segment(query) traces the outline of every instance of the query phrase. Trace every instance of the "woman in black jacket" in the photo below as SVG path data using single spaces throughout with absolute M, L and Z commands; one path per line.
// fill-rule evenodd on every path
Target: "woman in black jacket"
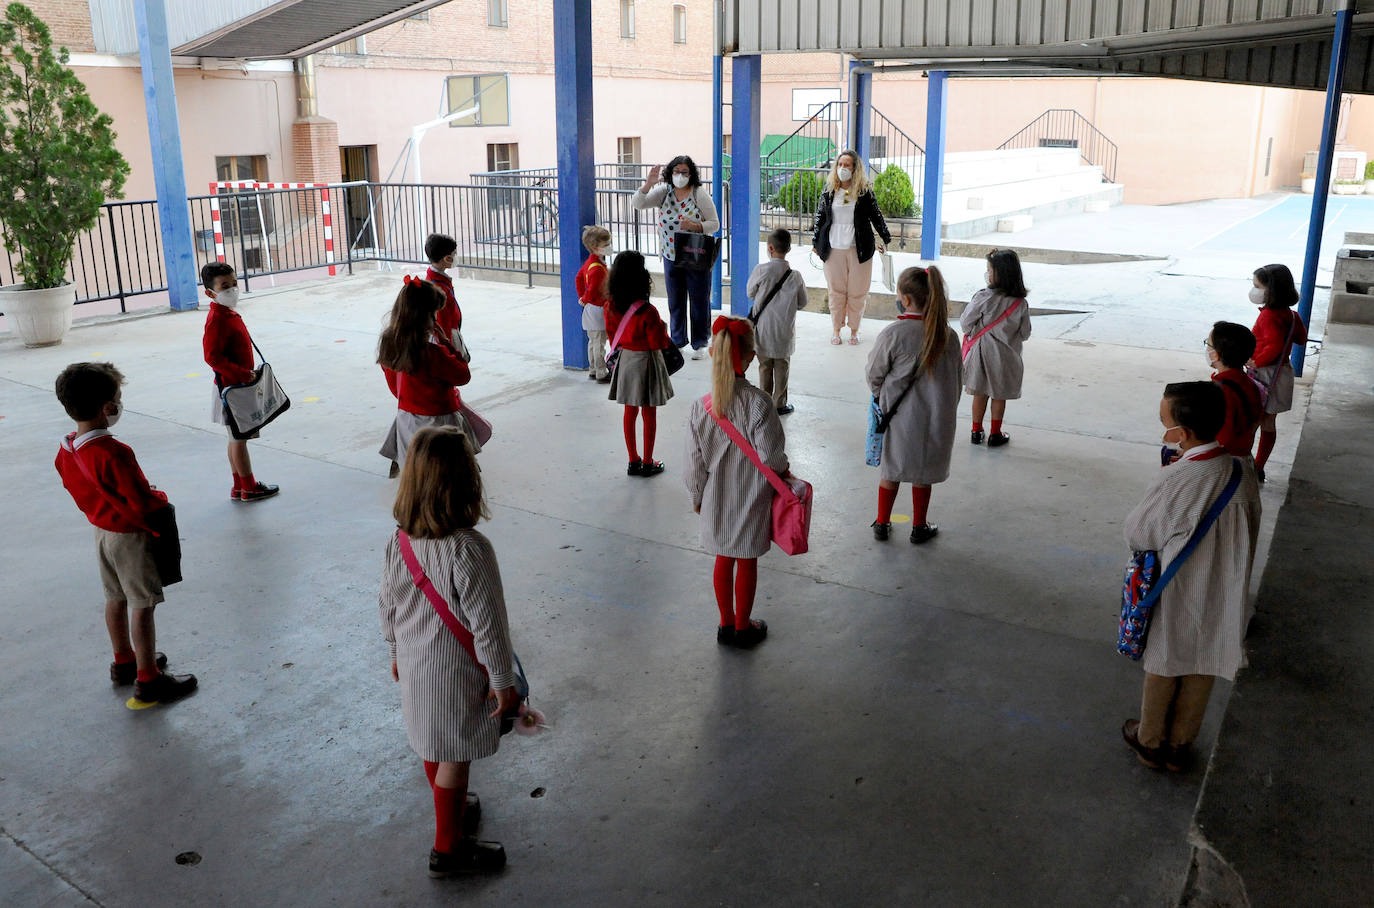
M 840 329 L 847 323 L 850 331 L 849 344 L 859 344 L 858 330 L 872 278 L 872 259 L 876 248 L 884 253 L 891 237 L 868 181 L 864 164 L 854 151 L 846 150 L 837 157 L 816 215 L 813 248 L 823 262 L 828 289 L 833 331 L 831 344 L 841 344 Z M 881 243 L 876 242 L 875 233 L 881 237 Z

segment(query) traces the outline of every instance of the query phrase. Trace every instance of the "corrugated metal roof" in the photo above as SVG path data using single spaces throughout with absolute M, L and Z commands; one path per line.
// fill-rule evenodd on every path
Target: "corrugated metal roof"
M 168 26 L 174 55 L 256 59 L 273 59 L 301 56 L 332 45 L 442 4 L 443 0 L 243 0 L 173 0 L 167 3 Z M 99 52 L 124 54 L 138 52 L 133 0 L 89 0 L 96 48 Z
M 1337 0 L 978 0 L 726 0 L 721 49 L 727 53 L 819 51 L 847 53 L 866 60 L 931 62 L 930 68 L 968 69 L 996 65 L 1042 66 L 1088 73 L 1129 73 L 1301 88 L 1324 88 Z M 1354 36 L 1344 91 L 1374 93 L 1374 0 L 1355 2 Z

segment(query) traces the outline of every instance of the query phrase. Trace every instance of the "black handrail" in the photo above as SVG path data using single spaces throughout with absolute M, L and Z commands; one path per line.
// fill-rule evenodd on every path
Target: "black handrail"
M 1055 147 L 1076 148 L 1085 162 L 1101 168 L 1104 182 L 1115 182 L 1117 169 L 1118 147 L 1087 119 L 1074 109 L 1048 109 L 999 146 L 998 150 L 1033 147 Z

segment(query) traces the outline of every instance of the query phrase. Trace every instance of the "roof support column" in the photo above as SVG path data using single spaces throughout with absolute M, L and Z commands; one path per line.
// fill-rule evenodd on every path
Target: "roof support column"
M 165 0 L 135 0 L 134 7 L 159 222 L 170 308 L 179 311 L 196 309 L 198 276 L 192 239 L 187 190 L 180 136 Z
M 1324 118 L 1315 187 L 1312 204 L 1298 311 L 1305 324 L 1310 326 L 1310 321 L 1326 211 L 1331 182 L 1334 151 L 1339 120 L 1341 93 L 1354 13 L 1352 0 L 1342 0 L 1337 12 L 1326 95 Z M 1302 376 L 1306 345 L 1295 345 L 1291 355 L 1291 364 L 1296 376 Z
M 871 140 L 872 102 L 872 73 L 868 71 L 854 72 L 856 68 L 866 65 L 862 60 L 851 60 L 849 66 L 849 132 L 848 139 L 849 147 L 854 149 L 866 166 L 869 161 Z M 869 174 L 871 180 L 875 174 Z
M 923 203 L 922 207 L 921 258 L 932 262 L 939 259 L 941 244 L 941 196 L 942 192 L 946 126 L 947 88 L 947 71 L 933 70 L 928 72 L 928 88 Z
M 746 291 L 747 278 L 759 260 L 761 174 L 760 168 L 761 80 L 761 55 L 736 55 L 732 59 L 732 122 L 729 229 L 731 278 L 731 313 L 737 316 L 746 316 L 752 306 Z
M 718 49 L 713 58 L 713 146 L 711 195 L 719 216 L 724 213 L 724 155 L 723 138 L 724 134 L 723 111 L 724 100 L 723 91 L 723 58 Z M 723 305 L 723 257 L 718 257 L 712 271 L 712 285 L 711 308 L 718 311 Z M 717 0 L 714 13 L 717 18 L 717 36 L 719 35 L 718 20 L 721 14 L 719 0 Z M 717 49 L 720 43 L 717 37 L 716 43 Z
M 581 313 L 576 290 L 576 277 L 585 256 L 580 236 L 584 226 L 596 224 L 592 68 L 593 53 L 591 4 L 582 0 L 554 0 L 555 84 L 559 227 L 559 266 L 564 367 L 572 369 L 588 369 L 587 335 L 581 326 Z

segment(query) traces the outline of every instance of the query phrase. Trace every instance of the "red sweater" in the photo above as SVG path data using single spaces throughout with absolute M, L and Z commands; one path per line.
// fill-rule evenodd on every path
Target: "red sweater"
M 214 372 L 217 385 L 221 387 L 249 382 L 254 378 L 254 354 L 250 337 L 241 317 L 235 311 L 212 301 L 208 314 L 203 337 L 204 359 Z
M 427 270 L 426 279 L 440 288 L 444 293 L 448 302 L 436 315 L 436 322 L 450 339 L 455 331 L 460 331 L 462 326 L 462 314 L 457 302 L 452 280 L 447 274 L 437 271 L 432 267 Z
M 1221 389 L 1226 401 L 1225 421 L 1215 440 L 1230 454 L 1240 456 L 1250 453 L 1253 447 L 1255 433 L 1264 414 L 1259 392 L 1254 382 L 1242 369 L 1228 369 L 1212 375 L 1212 379 Z
M 646 301 L 635 314 L 621 339 L 619 348 L 629 350 L 642 351 L 665 349 L 671 345 L 667 329 L 655 307 Z M 609 339 L 614 340 L 622 317 L 610 304 L 605 309 L 606 330 Z
M 591 254 L 578 272 L 575 280 L 578 299 L 588 305 L 603 307 L 608 300 L 607 287 L 608 272 L 604 262 L 599 255 Z
M 1293 309 L 1261 308 L 1252 331 L 1256 339 L 1256 348 L 1252 359 L 1257 367 L 1272 366 L 1285 355 L 1285 345 L 1292 324 L 1292 341 L 1294 345 L 1305 344 L 1307 340 L 1307 332 L 1300 318 Z
M 107 531 L 127 533 L 144 531 L 145 526 L 131 522 L 132 517 L 146 524 L 146 515 L 167 506 L 167 494 L 152 488 L 138 464 L 131 448 L 117 440 L 105 430 L 96 430 L 83 436 L 79 447 L 75 446 L 76 432 L 66 436 L 55 460 L 55 465 L 64 485 L 90 523 Z M 78 456 L 97 483 L 89 481 L 76 461 Z M 117 508 L 109 501 L 110 497 L 122 503 L 123 508 Z
M 457 412 L 461 405 L 461 398 L 455 386 L 466 385 L 470 380 L 470 369 L 448 347 L 432 342 L 427 344 L 419 371 L 412 373 L 402 373 L 382 366 L 389 388 L 398 401 L 399 409 L 418 415 L 437 416 Z

